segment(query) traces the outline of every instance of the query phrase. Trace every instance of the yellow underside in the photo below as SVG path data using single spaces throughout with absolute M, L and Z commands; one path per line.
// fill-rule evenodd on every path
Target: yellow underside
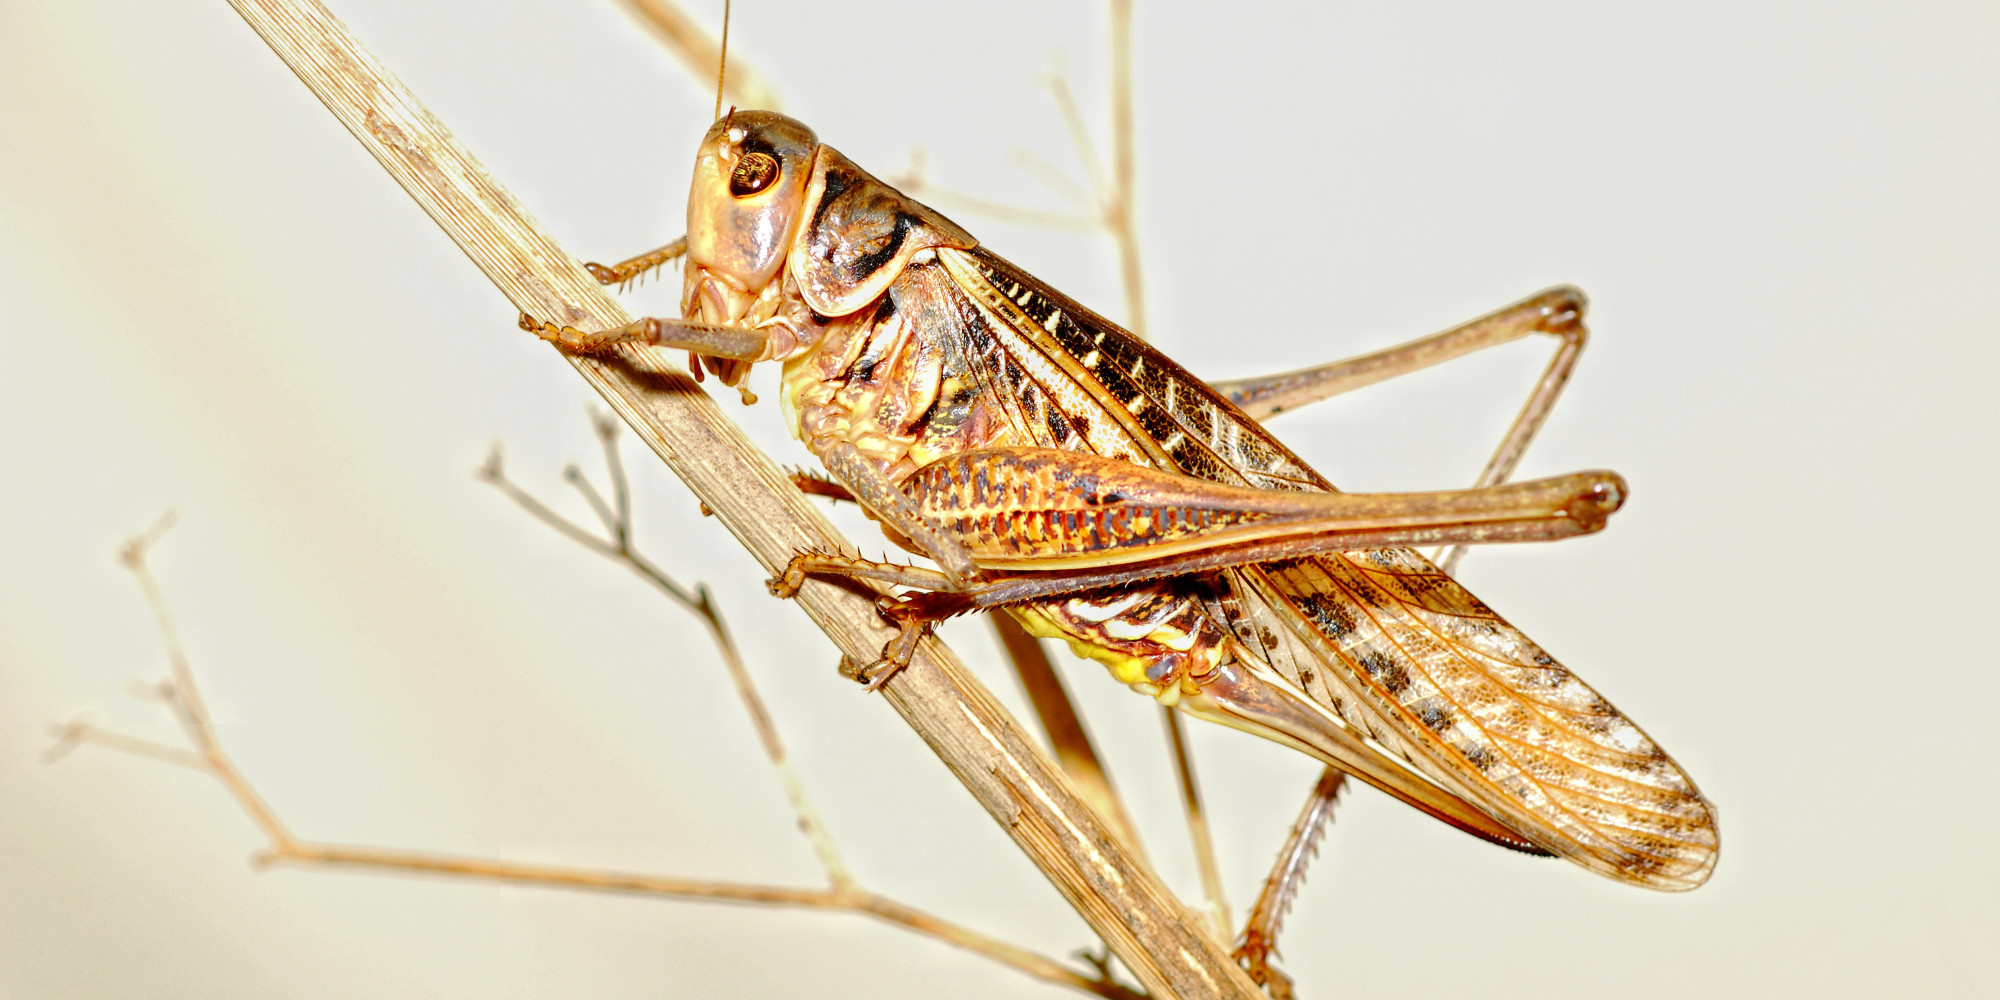
M 1032 604 L 1007 608 L 1032 636 L 1064 640 L 1076 656 L 1104 663 L 1116 679 L 1137 691 L 1148 695 L 1171 707 L 1178 702 L 1181 692 L 1179 684 L 1163 687 L 1148 680 L 1145 674 L 1151 663 L 1150 658 L 1122 652 L 1079 637 L 1064 629 Z

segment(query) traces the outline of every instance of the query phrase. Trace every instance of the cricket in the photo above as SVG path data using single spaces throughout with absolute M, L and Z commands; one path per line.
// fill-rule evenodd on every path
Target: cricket
M 1337 392 L 1355 363 L 1212 388 L 1107 320 L 985 249 L 962 227 L 866 173 L 800 123 L 775 113 L 732 111 L 709 128 L 696 157 L 684 240 L 599 273 L 617 283 L 684 253 L 683 320 L 651 318 L 592 333 L 522 315 L 521 326 L 572 351 L 631 343 L 690 352 L 690 365 L 734 386 L 759 361 L 783 364 L 783 403 L 795 433 L 827 468 L 830 495 L 859 502 L 895 544 L 936 561 L 940 571 L 871 562 L 834 552 L 801 552 L 771 588 L 789 597 L 809 575 L 879 580 L 912 592 L 883 606 L 902 632 L 863 673 L 872 689 L 892 679 L 930 623 L 973 610 L 1006 610 L 1037 636 L 1056 638 L 1160 703 L 1297 748 L 1472 835 L 1523 852 L 1560 856 L 1615 879 L 1663 891 L 1695 888 L 1712 871 L 1718 846 L 1712 811 L 1689 777 L 1630 720 L 1411 547 L 1557 539 L 1600 530 L 1626 490 L 1616 474 L 1597 472 L 1444 493 L 1341 494 L 1253 420 L 1242 403 L 1273 411 Z M 1456 329 L 1371 359 L 1377 369 L 1404 370 L 1535 332 L 1559 336 L 1582 327 L 1584 297 L 1558 287 Z M 1496 484 L 1519 456 L 1516 448 L 1496 456 Z
M 322 80 L 283 38 L 341 39 L 339 26 L 284 0 L 260 0 L 246 17 L 520 307 L 519 327 L 559 347 L 592 380 L 638 356 L 684 353 L 694 381 L 712 377 L 754 404 L 745 379 L 767 361 L 780 369 L 776 405 L 821 470 L 789 475 L 799 492 L 859 506 L 890 544 L 930 565 L 870 559 L 848 546 L 811 540 L 754 552 L 770 570 L 769 593 L 813 613 L 836 590 L 877 627 L 866 656 L 843 643 L 842 673 L 902 707 L 938 655 L 932 629 L 952 617 L 989 612 L 1102 666 L 1113 680 L 1181 715 L 1249 733 L 1303 753 L 1325 767 L 1232 953 L 1219 961 L 1281 998 L 1291 984 L 1269 965 L 1281 921 L 1347 779 L 1359 780 L 1468 835 L 1520 854 L 1560 858 L 1620 883 L 1673 893 L 1702 886 L 1717 864 L 1716 810 L 1673 759 L 1609 701 L 1463 587 L 1451 573 L 1468 545 L 1555 542 L 1603 530 L 1629 494 L 1619 475 L 1598 469 L 1518 482 L 1511 477 L 1572 372 L 1587 337 L 1585 294 L 1569 285 L 1549 288 L 1445 331 L 1349 359 L 1260 378 L 1206 383 L 1139 337 L 1001 256 L 965 227 L 840 153 L 803 122 L 773 111 L 721 107 L 696 150 L 682 236 L 618 264 L 585 266 L 598 286 L 622 286 L 668 266 L 681 267 L 680 315 L 592 325 L 607 312 L 563 305 L 566 288 L 524 285 L 528 260 L 555 260 L 499 199 L 452 201 L 485 177 L 392 79 L 377 94 L 342 77 L 366 59 L 337 60 Z M 1464 490 L 1342 493 L 1263 426 L 1268 417 L 1473 353 L 1532 337 L 1554 342 L 1554 356 L 1475 483 Z M 1113 998 L 1140 995 L 1114 982 L 1104 963 L 1117 954 L 1153 995 L 1209 995 L 1187 984 L 1215 978 L 1214 943 L 1133 942 L 1150 934 L 1207 936 L 1175 901 L 1138 910 L 1152 883 L 1091 913 L 1081 900 L 1143 868 L 1114 832 L 1064 800 L 1049 807 L 1048 832 L 1009 833 L 1054 845 L 1035 859 L 1107 944 L 1095 977 L 1037 959 L 1003 958 L 1049 980 Z M 268 834 L 277 860 L 437 872 L 674 895 L 857 909 L 993 955 L 1007 951 L 861 890 L 824 849 L 830 888 L 793 894 L 614 879 L 494 863 L 446 863 L 296 838 L 225 759 L 170 632 L 176 705 L 202 759 Z M 1023 803 L 1066 795 L 1038 774 L 1003 789 Z M 516 223 L 522 235 L 474 249 L 463 233 Z M 618 471 L 618 515 L 606 523 L 627 559 L 624 484 Z M 160 608 L 139 541 L 125 557 Z M 679 598 L 726 635 L 705 593 Z M 816 819 L 796 796 L 801 826 L 821 849 Z M 1111 859 L 1079 876 L 1067 870 L 1100 854 Z M 670 435 L 647 439 L 672 464 Z M 960 777 L 981 769 L 947 758 Z

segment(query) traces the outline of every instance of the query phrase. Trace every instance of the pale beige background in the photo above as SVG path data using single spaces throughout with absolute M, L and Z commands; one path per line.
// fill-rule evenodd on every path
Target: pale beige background
M 1197 371 L 1230 376 L 1303 365 L 1437 328 L 1561 280 L 1591 292 L 1597 338 L 1526 473 L 1615 466 L 1636 492 L 1606 535 L 1544 548 L 1475 553 L 1464 574 L 1476 590 L 1616 700 L 1677 755 L 1719 805 L 1726 849 L 1712 885 L 1667 898 L 1487 848 L 1363 791 L 1347 804 L 1285 944 L 1308 997 L 1996 996 L 2000 884 L 1992 509 L 2000 242 L 2000 9 L 1990 3 L 1844 4 L 1313 4 L 1216 17 L 1210 5 L 1144 7 L 1138 37 L 1144 225 L 1157 341 Z M 591 458 L 586 392 L 219 0 L 0 4 L 0 997 L 1055 996 L 983 961 L 856 919 L 343 873 L 248 871 L 256 834 L 208 781 L 97 751 L 43 767 L 44 725 L 79 714 L 164 739 L 174 732 L 125 688 L 162 670 L 148 618 L 111 552 L 170 506 L 183 518 L 157 560 L 232 750 L 303 836 L 766 882 L 816 877 L 710 651 L 683 615 L 527 520 L 469 474 L 495 437 L 525 482 L 554 493 L 561 462 Z M 609 2 L 343 2 L 336 8 L 571 248 L 609 258 L 677 236 L 686 168 L 711 98 Z M 1039 75 L 1064 51 L 1093 121 L 1101 121 L 1102 12 L 1094 6 L 743 2 L 734 37 L 827 141 L 888 174 L 921 143 L 940 182 L 991 198 L 1060 206 L 1008 157 L 1019 147 L 1077 169 Z M 884 706 L 834 677 L 832 654 L 667 477 L 636 455 L 643 536 L 662 562 L 717 589 L 835 830 L 864 878 L 889 892 L 1056 954 L 1088 944 L 1087 932 Z M 1278 429 L 1344 485 L 1389 490 L 1468 481 L 1544 355 L 1540 347 L 1497 353 L 1283 419 Z M 1205 729 L 1197 738 L 1236 904 L 1245 902 L 1314 768 L 1283 749 Z M 1170 880 L 1193 885 L 1151 709 L 1084 664 L 1070 673 Z M 961 217 L 995 247 L 1114 316 L 1120 308 L 1106 245 Z M 766 406 L 745 416 L 788 461 L 798 456 Z M 991 663 L 977 623 L 955 630 L 961 649 Z

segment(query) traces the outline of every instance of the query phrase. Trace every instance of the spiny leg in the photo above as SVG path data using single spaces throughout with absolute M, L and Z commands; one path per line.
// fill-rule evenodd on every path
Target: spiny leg
M 992 449 L 951 455 L 919 470 L 899 484 L 888 480 L 851 445 L 838 445 L 822 455 L 834 481 L 881 519 L 885 526 L 940 563 L 941 571 L 864 560 L 839 553 L 801 552 L 771 584 L 773 594 L 789 598 L 811 576 L 848 577 L 922 591 L 882 605 L 904 631 L 879 662 L 891 675 L 902 666 L 929 625 L 953 615 L 1067 594 L 1338 550 L 1446 542 L 1548 539 L 1597 530 L 1622 500 L 1622 483 L 1609 473 L 1586 473 L 1478 490 L 1412 494 L 1301 493 L 1230 486 L 1084 453 L 1045 449 Z
M 1217 382 L 1213 386 L 1259 421 L 1278 413 L 1539 332 L 1559 338 L 1557 350 L 1476 482 L 1475 488 L 1501 484 L 1511 475 L 1571 375 L 1588 334 L 1583 319 L 1588 301 L 1581 291 L 1571 286 L 1557 286 L 1453 329 L 1370 354 L 1314 368 L 1263 378 Z M 1440 553 L 1439 566 L 1450 574 L 1466 549 L 1461 544 Z
M 1263 986 L 1274 1000 L 1291 1000 L 1291 980 L 1270 964 L 1277 951 L 1277 937 L 1324 832 L 1331 823 L 1334 808 L 1346 782 L 1346 775 L 1336 767 L 1326 767 L 1292 828 L 1254 905 L 1251 910 L 1233 956 L 1259 985 Z
M 686 238 L 682 237 L 668 244 L 609 267 L 593 262 L 587 263 L 583 266 L 602 284 L 624 285 L 669 262 L 685 255 L 687 248 Z
M 834 489 L 862 505 L 881 521 L 886 531 L 907 540 L 940 565 L 942 572 L 865 561 L 837 554 L 800 553 L 770 585 L 773 594 L 784 598 L 795 594 L 808 575 L 843 576 L 918 588 L 926 592 L 904 598 L 885 598 L 880 607 L 899 627 L 899 635 L 885 647 L 881 660 L 854 671 L 855 676 L 868 676 L 868 689 L 877 690 L 908 663 L 918 643 L 934 623 L 971 608 L 959 591 L 980 577 L 971 553 L 957 537 L 929 519 L 903 491 L 851 444 L 834 445 L 819 456 L 830 477 L 824 495 L 835 496 Z
M 855 497 L 843 486 L 824 475 L 806 470 L 794 469 L 789 472 L 795 487 L 808 496 L 821 496 L 837 502 L 859 503 Z

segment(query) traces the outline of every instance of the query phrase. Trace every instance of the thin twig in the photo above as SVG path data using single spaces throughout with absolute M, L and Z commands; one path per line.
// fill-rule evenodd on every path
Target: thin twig
M 1096 232 L 1102 230 L 1102 220 L 1094 215 L 1083 215 L 1030 208 L 991 200 L 931 184 L 925 172 L 926 158 L 922 146 L 913 146 L 910 151 L 910 162 L 902 173 L 884 177 L 888 182 L 902 192 L 952 212 L 976 215 L 1018 225 L 1071 231 Z M 1073 203 L 1088 211 L 1094 211 L 1088 196 L 1081 193 L 1073 183 L 1042 161 L 1035 159 L 1032 164 L 1024 161 L 1020 165 Z M 1032 154 L 1017 150 L 1017 157 L 1032 158 Z M 1042 174 L 1041 169 L 1053 173 L 1053 177 Z
M 605 523 L 613 541 L 598 540 L 545 505 L 507 478 L 497 448 L 476 474 L 536 518 L 584 547 L 622 564 L 702 620 L 722 658 L 765 753 L 778 774 L 800 830 L 812 846 L 830 885 L 836 890 L 850 889 L 856 883 L 817 810 L 813 807 L 766 706 L 751 677 L 726 622 L 705 585 L 697 583 L 691 592 L 633 548 L 628 484 L 617 442 L 619 423 L 608 416 L 593 417 L 593 427 L 600 441 L 614 500 L 609 508 L 575 465 L 565 470 L 565 477 L 582 492 Z
M 945 920 L 859 887 L 834 860 L 828 871 L 831 888 L 813 889 L 721 882 L 449 856 L 412 851 L 301 840 L 290 831 L 225 753 L 199 691 L 172 617 L 145 557 L 160 534 L 157 530 L 130 542 L 121 552 L 121 561 L 135 576 L 151 610 L 170 663 L 172 679 L 157 686 L 158 698 L 175 714 L 194 751 L 109 731 L 79 720 L 55 728 L 56 742 L 47 756 L 53 759 L 80 745 L 93 745 L 196 770 L 216 779 L 263 833 L 268 844 L 254 857 L 258 865 L 349 866 L 387 872 L 422 873 L 588 890 L 637 893 L 695 901 L 719 901 L 840 910 L 863 914 L 977 953 L 1036 977 L 1114 1000 L 1137 1000 L 1143 996 L 1101 974 L 1082 974 L 1042 955 Z M 799 819 L 817 824 L 808 809 Z
M 621 0 L 624 6 L 659 38 L 666 47 L 682 61 L 696 80 L 715 81 L 724 58 L 720 44 L 690 16 L 668 0 Z M 731 56 L 721 91 L 728 102 L 743 108 L 780 110 L 776 92 L 739 56 Z
M 152 740 L 104 730 L 87 721 L 80 719 L 50 727 L 55 742 L 42 754 L 43 763 L 55 763 L 79 746 L 94 745 L 118 752 L 152 759 L 206 774 L 211 773 L 206 758 L 188 749 Z
M 1040 644 L 1012 615 L 1003 612 L 990 615 L 991 623 L 1034 710 L 1059 765 L 1076 786 L 1114 828 L 1134 852 L 1144 858 L 1143 845 L 1114 788 L 1108 772 L 1062 680 Z
M 1113 200 L 1106 207 L 1107 223 L 1118 245 L 1127 310 L 1126 318 L 1129 328 L 1143 339 L 1148 334 L 1137 228 L 1135 189 L 1136 167 L 1131 60 L 1131 0 L 1110 0 L 1110 18 L 1113 145 Z
M 1184 812 L 1211 920 L 1219 927 L 1218 934 L 1226 938 L 1230 933 L 1232 922 L 1217 858 L 1181 716 L 1176 709 L 1162 706 L 1161 715 L 1174 763 L 1177 784 L 1181 793 Z
M 1095 147 L 1069 85 L 1065 69 L 1059 62 L 1051 71 L 1046 81 L 1077 156 L 1083 165 L 1096 210 L 1100 214 L 1099 225 L 1103 225 L 1102 213 L 1104 206 L 1113 196 L 1110 179 L 1105 175 Z
M 957 213 L 974 214 L 1009 224 L 1073 231 L 1095 232 L 1102 226 L 1098 220 L 1075 214 L 1020 207 L 931 185 L 918 178 L 915 183 L 904 182 L 898 185 L 907 194 L 922 197 L 928 204 Z
M 1131 0 L 1110 0 L 1110 15 L 1112 151 L 1110 175 L 1105 174 L 1062 67 L 1058 64 L 1047 81 L 1077 154 L 1085 167 L 1096 202 L 1099 224 L 1111 235 L 1118 250 L 1121 279 L 1126 305 L 1124 326 L 1143 340 L 1148 336 L 1136 215 L 1136 164 L 1131 69 Z
M 1060 198 L 1080 208 L 1091 208 L 1091 193 L 1033 150 L 1021 148 L 1011 151 L 1010 158 L 1015 166 L 1032 176 Z
M 261 866 L 289 864 L 360 867 L 374 870 L 442 875 L 609 892 L 636 893 L 684 900 L 730 902 L 845 911 L 866 915 L 920 934 L 930 936 L 997 961 L 1044 980 L 1114 1000 L 1139 1000 L 1146 996 L 1105 978 L 1080 973 L 1046 957 L 854 886 L 842 889 L 810 889 L 702 881 L 557 866 L 543 866 L 322 843 L 299 843 L 285 849 L 266 852 L 257 859 Z

